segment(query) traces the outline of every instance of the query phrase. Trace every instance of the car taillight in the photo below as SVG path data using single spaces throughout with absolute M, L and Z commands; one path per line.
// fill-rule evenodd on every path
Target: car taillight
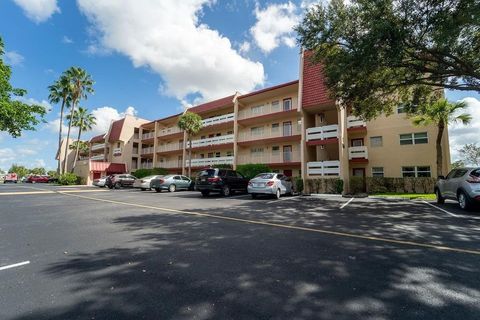
M 221 180 L 222 179 L 218 177 L 214 177 L 212 178 L 208 178 L 208 182 L 220 182 Z
M 274 185 L 274 181 L 270 181 L 266 183 L 266 186 L 273 186 Z
M 474 177 L 476 176 L 469 175 L 468 180 L 467 178 L 466 182 L 471 183 L 480 183 L 480 178 L 478 177 Z
M 162 184 L 164 183 L 164 180 L 163 179 L 159 179 L 159 183 Z
M 248 184 L 249 186 L 253 186 L 253 183 L 249 181 Z

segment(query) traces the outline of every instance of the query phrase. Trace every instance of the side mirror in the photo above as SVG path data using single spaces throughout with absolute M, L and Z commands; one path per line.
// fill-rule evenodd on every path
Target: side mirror
M 439 178 L 437 179 L 441 180 L 445 180 L 445 176 L 441 175 L 437 177 Z

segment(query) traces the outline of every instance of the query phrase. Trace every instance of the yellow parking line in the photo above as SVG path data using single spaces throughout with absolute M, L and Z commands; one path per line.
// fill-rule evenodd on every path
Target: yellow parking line
M 4 192 L 0 193 L 0 196 L 13 195 L 25 195 L 42 194 L 51 194 L 56 192 L 52 191 L 44 190 L 46 191 L 34 191 L 16 192 Z
M 467 254 L 480 255 L 480 251 L 476 250 L 457 248 L 445 246 L 441 246 L 432 244 L 409 241 L 392 239 L 370 236 L 334 231 L 297 226 L 274 223 L 264 221 L 244 219 L 211 214 L 165 208 L 118 201 L 96 198 L 85 196 L 72 194 L 68 194 L 64 192 L 57 192 L 69 196 L 90 200 L 109 203 L 156 210 L 180 214 L 184 214 L 196 216 L 206 217 L 237 222 L 275 227 L 280 228 L 297 230 L 318 233 L 338 236 L 380 242 L 404 245 L 409 246 L 426 248 Z

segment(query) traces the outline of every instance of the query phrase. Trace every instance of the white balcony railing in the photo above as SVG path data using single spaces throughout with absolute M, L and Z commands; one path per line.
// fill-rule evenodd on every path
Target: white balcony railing
M 157 162 L 157 167 L 162 168 L 181 168 L 182 166 L 182 160 L 170 160 L 166 161 L 161 161 Z
M 138 148 L 133 148 L 132 150 L 132 154 L 136 154 L 134 155 L 138 154 L 139 150 Z
M 225 157 L 204 158 L 202 159 L 192 159 L 192 166 L 207 166 L 223 164 L 233 164 L 233 161 L 234 157 L 232 156 L 227 156 Z M 186 164 L 187 168 L 189 166 L 189 162 L 187 159 Z
M 176 127 L 172 127 L 160 129 L 159 134 L 159 136 L 163 136 L 178 133 L 183 132 L 179 127 L 175 126 Z
M 141 163 L 141 166 L 139 166 L 143 169 L 152 169 L 153 167 L 153 163 L 151 162 L 147 162 L 149 163 Z
M 349 160 L 356 159 L 368 159 L 368 151 L 366 146 L 358 146 L 356 147 L 349 147 Z
M 310 175 L 333 176 L 338 176 L 340 173 L 340 161 L 336 160 L 334 161 L 326 161 L 308 162 L 307 165 L 307 174 Z
M 326 139 L 337 138 L 339 137 L 339 126 L 336 124 L 332 125 L 330 125 L 318 127 L 310 128 L 306 129 L 306 141 L 322 140 Z
M 250 129 L 243 131 L 239 132 L 239 137 L 238 141 L 240 142 L 272 138 L 282 137 L 286 137 L 296 135 L 300 135 L 301 131 L 296 124 L 295 126 L 290 126 L 286 127 L 280 126 L 276 128 L 267 127 L 266 129 L 253 131 Z
M 227 122 L 235 120 L 234 119 L 234 113 L 229 113 L 231 114 L 227 114 L 210 118 L 202 120 L 203 124 L 204 127 L 218 124 Z
M 142 134 L 142 140 L 146 140 L 149 139 L 154 138 L 154 132 L 148 132 L 150 133 L 146 133 Z
M 144 148 L 141 150 L 141 154 L 143 155 L 147 154 L 151 154 L 154 153 L 154 148 L 152 147 L 147 147 L 149 148 Z
M 97 161 L 106 159 L 105 158 L 105 157 L 102 153 L 101 155 L 98 155 L 90 157 L 90 160 Z
M 179 151 L 183 149 L 183 144 L 179 143 L 169 143 L 171 144 L 166 144 L 158 146 L 157 148 L 157 152 L 161 152 L 176 151 L 178 150 Z
M 104 143 L 100 144 L 95 144 L 91 146 L 91 150 L 93 151 L 100 150 L 104 149 L 106 146 L 106 144 Z
M 347 128 L 360 127 L 364 127 L 366 126 L 366 122 L 363 120 L 354 116 L 348 116 L 347 119 Z
M 278 112 L 284 111 L 297 110 L 297 107 L 292 105 L 291 109 L 289 110 L 284 110 L 281 102 L 277 104 L 267 104 L 260 106 L 258 106 L 248 107 L 244 109 L 239 111 L 239 115 L 238 119 L 241 120 L 253 117 L 255 117 Z
M 262 153 L 258 153 L 247 155 L 240 155 L 238 159 L 239 164 L 257 163 L 268 164 L 279 163 L 283 163 L 300 162 L 300 152 L 279 152 L 276 154 Z
M 231 134 L 230 135 L 226 135 L 209 138 L 204 139 L 194 140 L 192 142 L 192 148 L 204 147 L 207 146 L 223 144 L 232 143 L 234 142 L 234 136 L 235 135 Z M 189 146 L 188 142 L 186 146 Z

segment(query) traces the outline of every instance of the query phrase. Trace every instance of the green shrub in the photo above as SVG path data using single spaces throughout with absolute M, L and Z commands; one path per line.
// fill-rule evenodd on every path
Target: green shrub
M 219 164 L 214 166 L 215 168 L 224 169 L 231 169 L 233 168 L 231 164 Z
M 359 193 L 365 192 L 365 178 L 363 177 L 354 176 L 350 177 L 350 193 L 354 194 Z
M 152 175 L 164 175 L 168 174 L 168 170 L 164 168 L 155 168 L 151 169 L 138 169 L 133 173 L 131 174 L 137 178 L 141 178 Z
M 433 193 L 436 180 L 435 178 L 427 177 L 407 177 L 403 178 L 377 177 L 367 177 L 366 180 L 367 192 L 372 194 L 375 193 L 407 193 L 426 194 Z
M 77 176 L 73 173 L 65 173 L 61 175 L 60 175 L 58 179 L 58 183 L 62 185 L 73 185 L 77 184 L 80 177 Z
M 342 193 L 343 189 L 343 181 L 336 177 L 330 178 L 324 178 L 306 179 L 306 188 L 308 193 L 318 193 L 335 194 Z
M 267 165 L 263 164 L 245 164 L 243 165 L 238 165 L 237 167 L 237 171 L 239 172 L 246 177 L 246 178 L 251 179 L 254 177 L 258 174 L 266 172 L 271 172 L 271 170 Z
M 341 194 L 343 193 L 343 189 L 344 185 L 343 180 L 339 179 L 335 179 L 335 189 L 336 193 Z
M 295 177 L 294 180 L 294 190 L 299 193 L 303 192 L 304 188 L 304 182 L 302 178 L 300 177 Z

